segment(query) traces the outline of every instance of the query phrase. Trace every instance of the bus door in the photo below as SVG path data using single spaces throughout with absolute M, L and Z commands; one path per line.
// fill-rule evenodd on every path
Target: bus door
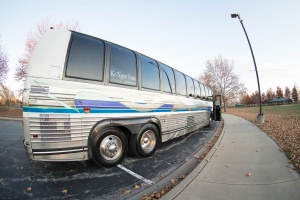
M 221 121 L 221 106 L 222 108 L 221 99 L 221 95 L 214 95 L 213 104 L 213 120 L 216 121 Z

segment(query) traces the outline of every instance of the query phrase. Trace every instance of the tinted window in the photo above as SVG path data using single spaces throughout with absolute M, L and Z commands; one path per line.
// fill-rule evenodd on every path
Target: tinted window
M 176 81 L 177 91 L 178 95 L 186 95 L 186 84 L 184 75 L 182 73 L 175 70 L 174 69 L 175 73 Z
M 66 74 L 67 77 L 72 77 L 86 79 L 102 81 L 103 77 L 104 55 L 104 44 L 101 40 L 87 36 L 78 34 L 73 34 L 72 43 L 70 48 L 69 55 L 67 63 Z
M 200 91 L 201 89 L 200 93 L 201 91 L 200 95 L 201 99 L 204 99 L 206 95 L 205 92 L 204 85 L 202 83 L 198 83 L 200 84 Z
M 175 82 L 173 70 L 169 67 L 163 64 L 160 64 L 161 68 L 161 72 L 163 84 L 163 90 L 164 92 L 173 93 L 174 95 L 175 91 Z
M 133 86 L 136 86 L 136 59 L 135 54 L 131 51 L 122 47 L 116 45 L 112 45 L 111 48 L 111 56 L 110 77 L 110 82 L 115 83 Z
M 198 81 L 197 81 L 193 79 L 195 87 L 195 94 L 196 98 L 200 98 L 200 87 Z
M 194 97 L 195 96 L 194 91 L 194 86 L 192 78 L 191 78 L 187 76 L 185 76 L 186 78 L 187 88 L 188 96 L 190 97 Z
M 160 86 L 159 71 L 158 64 L 154 60 L 147 57 L 141 55 L 140 57 L 141 63 L 141 74 L 142 78 L 141 79 L 142 87 L 145 88 L 157 90 L 160 90 Z
M 211 96 L 211 92 L 210 88 L 207 87 L 208 95 L 209 96 Z
M 208 95 L 207 99 L 210 101 L 212 101 L 212 92 L 210 88 L 208 87 L 207 86 Z
M 206 87 L 203 83 L 203 86 L 205 93 L 204 99 L 206 99 L 208 95 L 208 92 Z

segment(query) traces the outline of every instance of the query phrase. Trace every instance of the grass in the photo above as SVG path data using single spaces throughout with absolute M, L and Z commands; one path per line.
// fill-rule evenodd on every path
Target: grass
M 277 105 L 271 106 L 264 106 L 262 107 L 262 111 L 265 115 L 272 114 L 283 115 L 288 117 L 289 118 L 295 118 L 293 117 L 299 118 L 300 116 L 300 104 L 291 104 L 287 105 L 283 105 L 275 106 Z M 258 114 L 259 112 L 259 107 L 243 107 L 241 108 L 228 108 L 229 112 L 232 112 L 233 110 L 242 111 L 246 111 L 251 113 Z
M 23 114 L 23 112 L 22 108 L 8 108 L 0 107 L 0 117 L 18 118 L 22 118 Z

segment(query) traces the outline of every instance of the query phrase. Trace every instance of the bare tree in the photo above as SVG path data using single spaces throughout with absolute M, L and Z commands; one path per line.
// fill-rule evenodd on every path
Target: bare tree
M 14 76 L 15 80 L 19 82 L 20 81 L 24 81 L 26 71 L 28 63 L 29 63 L 29 59 L 32 53 L 34 48 L 40 39 L 44 34 L 44 33 L 52 27 L 56 29 L 64 29 L 76 31 L 79 31 L 79 23 L 76 21 L 70 21 L 65 23 L 61 22 L 56 24 L 51 22 L 49 17 L 39 22 L 38 22 L 34 28 L 34 30 L 29 33 L 26 40 L 25 47 L 25 52 L 22 57 L 18 59 L 19 65 L 16 69 Z
M 206 63 L 206 69 L 199 79 L 212 89 L 215 93 L 221 94 L 224 104 L 224 112 L 226 112 L 226 107 L 229 100 L 237 99 L 241 94 L 245 93 L 247 89 L 246 88 L 243 83 L 240 82 L 239 78 L 240 77 L 233 72 L 234 68 L 234 66 L 233 62 L 229 63 L 230 62 L 226 59 L 222 58 L 221 55 L 219 57 L 214 59 L 215 60 L 208 60 Z
M 0 86 L 1 91 L 0 92 L 0 97 L 3 102 L 3 105 L 5 105 L 9 107 L 11 107 L 11 106 L 14 102 L 16 99 L 13 92 L 7 87 L 2 84 Z
M 292 94 L 291 94 L 293 101 L 297 103 L 299 98 L 299 96 L 298 91 L 296 86 L 295 84 L 292 90 Z
M 267 90 L 266 99 L 267 97 L 267 101 L 269 101 L 275 98 L 276 96 L 274 92 L 273 93 L 272 88 L 270 88 Z
M 261 100 L 263 104 L 266 104 L 267 102 L 267 97 L 265 93 L 263 92 L 261 96 Z
M 3 47 L 2 46 L 1 42 L 0 45 L 0 85 L 3 85 L 6 79 L 7 79 L 7 75 L 9 70 L 8 65 L 8 58 L 6 53 Z
M 256 92 L 252 93 L 251 97 L 250 95 L 251 103 L 254 104 L 259 104 L 259 95 L 258 91 L 254 91 Z
M 245 93 L 243 94 L 241 94 L 239 98 L 240 99 L 240 103 L 247 105 L 250 104 L 250 98 L 249 94 Z
M 282 87 L 277 86 L 276 93 L 276 97 L 279 98 L 283 98 L 283 92 L 281 88 Z
M 291 92 L 288 86 L 286 86 L 285 89 L 284 97 L 288 99 L 292 98 L 291 97 Z

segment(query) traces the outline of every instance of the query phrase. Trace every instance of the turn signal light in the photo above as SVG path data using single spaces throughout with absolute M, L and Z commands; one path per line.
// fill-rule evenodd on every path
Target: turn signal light
M 90 107 L 84 107 L 84 111 L 86 114 L 90 113 Z

